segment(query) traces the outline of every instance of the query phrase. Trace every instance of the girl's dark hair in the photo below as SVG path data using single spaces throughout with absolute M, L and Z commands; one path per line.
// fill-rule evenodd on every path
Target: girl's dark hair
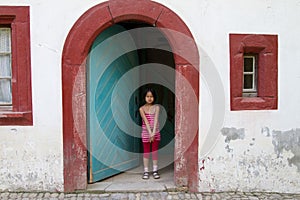
M 143 98 L 144 100 L 148 92 L 151 92 L 153 96 L 154 100 L 153 99 L 153 103 L 155 103 L 157 99 L 157 96 L 155 90 L 151 88 L 146 88 L 143 94 Z

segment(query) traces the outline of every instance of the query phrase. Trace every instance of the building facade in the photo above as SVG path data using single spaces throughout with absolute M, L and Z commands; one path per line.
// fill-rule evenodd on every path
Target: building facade
M 172 163 L 174 174 L 174 183 L 178 186 L 186 186 L 192 191 L 208 192 L 235 191 L 259 191 L 299 193 L 300 163 L 300 118 L 299 93 L 296 87 L 300 80 L 300 62 L 298 46 L 300 29 L 297 25 L 300 18 L 300 4 L 299 0 L 283 1 L 278 0 L 241 2 L 237 0 L 223 1 L 194 0 L 186 2 L 165 0 L 153 1 L 148 0 L 72 1 L 51 1 L 47 2 L 19 0 L 0 0 L 0 53 L 1 57 L 0 80 L 0 147 L 0 190 L 71 191 L 78 189 L 86 189 L 88 184 L 139 165 L 140 148 L 138 107 L 142 104 L 142 90 L 147 86 L 154 87 L 158 93 L 158 103 L 162 105 L 162 144 L 159 152 L 169 160 L 164 167 Z

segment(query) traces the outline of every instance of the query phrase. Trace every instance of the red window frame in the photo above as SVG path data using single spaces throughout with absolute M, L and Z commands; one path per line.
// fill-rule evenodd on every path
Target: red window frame
M 254 34 L 229 34 L 230 52 L 230 100 L 231 110 L 273 110 L 278 108 L 278 35 Z M 258 75 L 257 80 L 257 97 L 243 97 L 243 68 L 244 64 L 243 58 L 245 54 L 258 54 L 258 62 L 257 71 Z
M 31 67 L 30 44 L 30 27 L 29 6 L 0 6 L 0 25 L 7 26 L 11 28 L 12 59 L 12 106 L 9 108 L 0 108 L 0 125 L 33 125 L 32 112 L 32 103 L 31 80 Z

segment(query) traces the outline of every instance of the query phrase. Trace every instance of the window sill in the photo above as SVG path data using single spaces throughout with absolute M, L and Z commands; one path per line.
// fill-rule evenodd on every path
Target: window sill
M 32 112 L 22 112 L 4 111 L 0 111 L 0 125 L 32 125 Z
M 277 109 L 277 98 L 269 97 L 236 97 L 232 99 L 231 105 L 231 109 L 232 111 L 245 110 L 272 110 Z

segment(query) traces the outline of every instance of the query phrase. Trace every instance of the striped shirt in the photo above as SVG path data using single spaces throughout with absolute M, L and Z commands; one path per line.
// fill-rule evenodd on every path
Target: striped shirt
M 150 142 L 150 135 L 147 130 L 146 125 L 143 119 L 142 126 L 142 134 L 141 132 L 142 138 L 142 142 Z M 153 129 L 154 125 L 155 113 L 151 114 L 149 113 L 145 113 L 145 115 L 149 123 L 151 131 Z M 154 140 L 160 141 L 160 139 L 159 124 L 157 121 L 157 127 L 156 132 L 154 136 Z

